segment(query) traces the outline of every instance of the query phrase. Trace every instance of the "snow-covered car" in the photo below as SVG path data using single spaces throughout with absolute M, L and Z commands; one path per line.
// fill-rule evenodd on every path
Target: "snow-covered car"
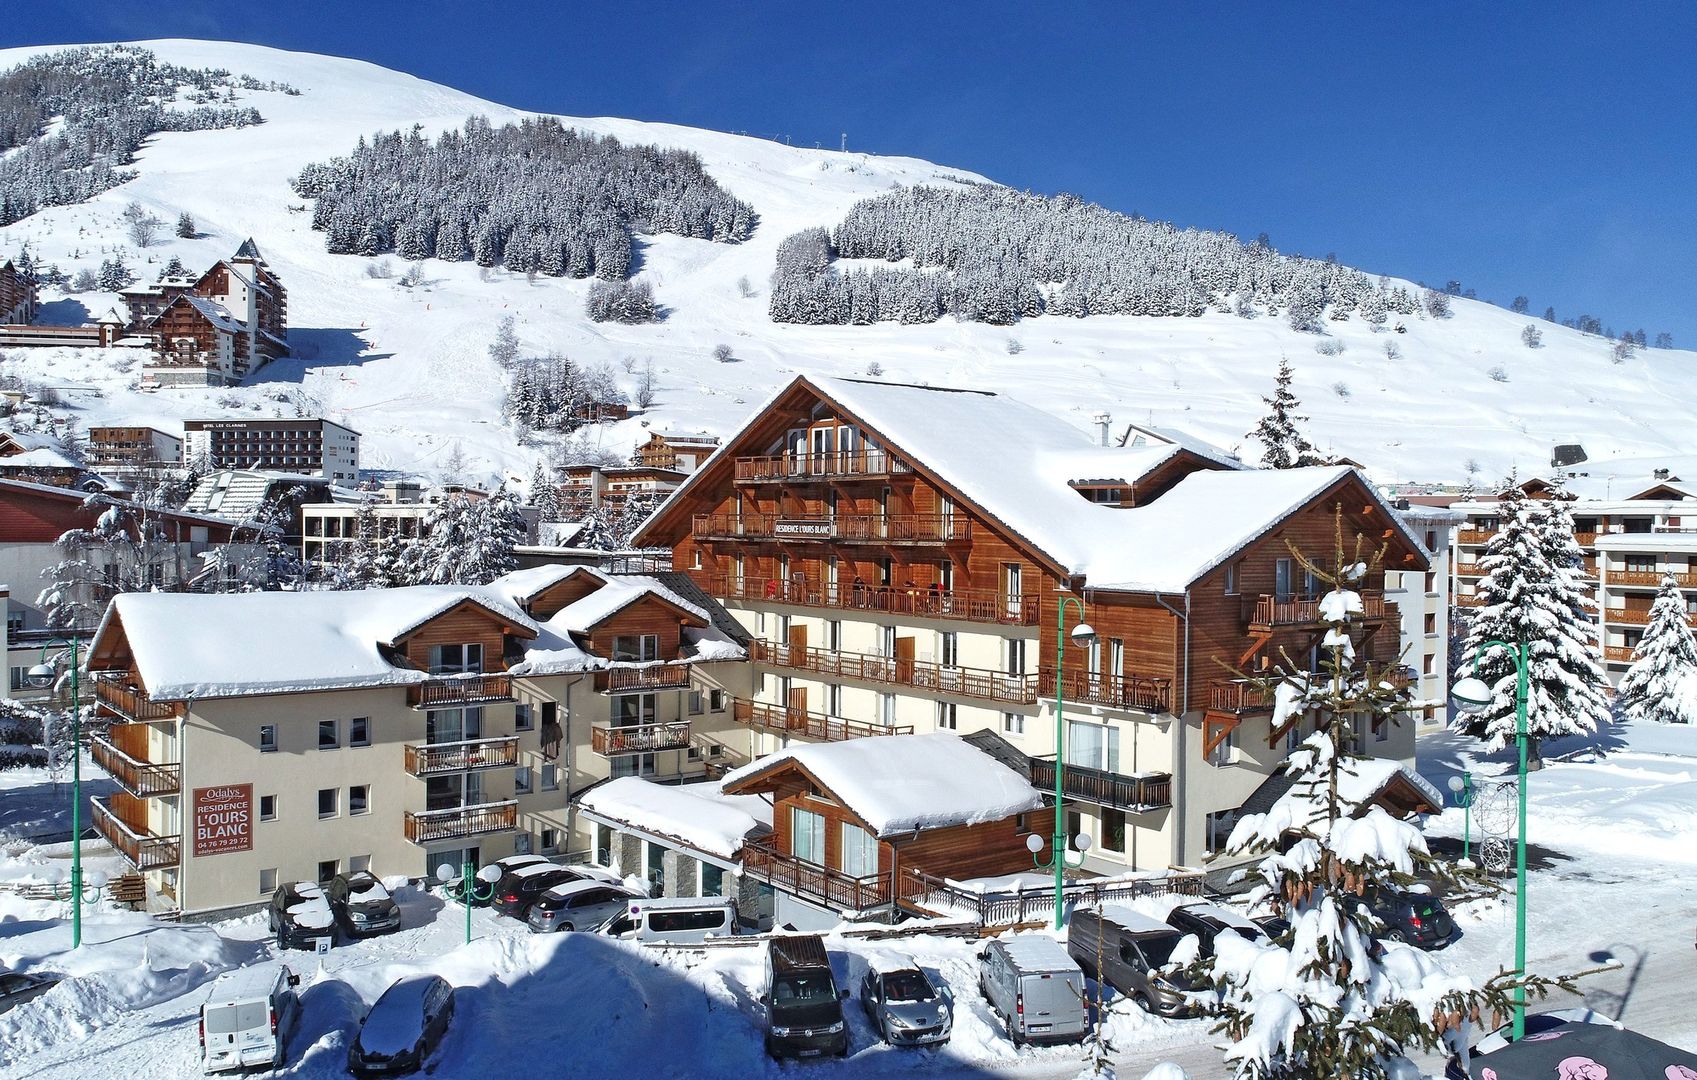
M 281 949 L 314 949 L 317 940 L 328 938 L 333 942 L 335 935 L 335 916 L 322 888 L 315 883 L 305 881 L 281 884 L 273 895 L 268 911 L 269 930 L 275 935 L 277 947 Z
M 933 982 L 916 963 L 896 967 L 869 967 L 860 987 L 860 1001 L 868 1018 L 884 1040 L 893 1045 L 937 1045 L 949 1040 L 953 1021 L 952 996 L 946 987 Z
M 1368 905 L 1373 915 L 1383 922 L 1386 928 L 1383 936 L 1386 940 L 1410 944 L 1423 949 L 1435 949 L 1448 944 L 1454 935 L 1456 928 L 1452 918 L 1439 900 L 1427 893 L 1415 891 L 1390 890 L 1380 894 Z
M 0 972 L 0 1013 L 41 995 L 58 982 L 58 977 L 17 972 Z
M 523 868 L 548 864 L 552 861 L 544 856 L 532 854 L 519 854 L 500 859 L 489 865 L 497 867 L 500 872 L 496 879 L 497 883 L 504 880 L 507 874 Z M 494 893 L 485 894 L 481 891 L 474 891 L 473 906 L 488 906 L 491 902 Z
M 301 1010 L 296 988 L 300 978 L 285 965 L 263 964 L 238 968 L 220 975 L 213 983 L 201 1008 L 198 1027 L 203 1072 L 212 1073 L 281 1066 L 286 1060 L 286 1043 L 298 1022 Z
M 1209 902 L 1179 905 L 1169 912 L 1166 921 L 1182 934 L 1193 934 L 1198 938 L 1199 955 L 1204 958 L 1213 956 L 1215 939 L 1222 931 L 1231 930 L 1252 941 L 1269 937 L 1268 932 L 1255 922 L 1232 910 Z
M 547 862 L 525 866 L 509 871 L 496 884 L 491 905 L 499 914 L 520 920 L 525 920 L 531 907 L 539 897 L 554 886 L 584 879 L 575 870 Z
M 602 926 L 616 916 L 626 912 L 631 901 L 641 897 L 627 889 L 598 880 L 578 880 L 563 882 L 544 893 L 530 906 L 526 920 L 532 932 L 545 933 L 557 931 L 592 930 Z
M 328 885 L 327 898 L 338 925 L 348 936 L 364 936 L 398 929 L 400 925 L 399 907 L 378 878 L 365 870 L 337 875 Z
M 350 1047 L 348 1068 L 357 1075 L 375 1075 L 408 1072 L 421 1068 L 446 1034 L 454 1012 L 454 989 L 446 980 L 437 975 L 421 974 L 404 978 L 387 988 L 363 1019 Z

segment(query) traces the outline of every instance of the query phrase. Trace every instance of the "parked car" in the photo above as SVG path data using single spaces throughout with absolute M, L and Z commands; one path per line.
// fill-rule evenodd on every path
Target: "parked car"
M 326 895 L 337 922 L 344 933 L 354 937 L 371 935 L 396 930 L 400 925 L 399 907 L 380 880 L 366 870 L 336 875 L 327 886 Z
M 529 928 L 536 933 L 596 929 L 627 910 L 632 900 L 639 898 L 627 889 L 597 880 L 574 879 L 562 882 L 541 895 L 530 905 L 526 919 Z
M 1368 908 L 1386 927 L 1383 937 L 1390 941 L 1406 943 L 1428 950 L 1447 945 L 1456 931 L 1455 923 L 1440 901 L 1430 894 L 1397 890 L 1384 890 L 1369 900 Z
M 1203 902 L 1174 907 L 1168 914 L 1167 924 L 1183 934 L 1193 934 L 1198 938 L 1199 956 L 1213 957 L 1215 939 L 1222 931 L 1231 930 L 1251 941 L 1268 938 L 1268 933 L 1253 921 L 1232 910 L 1213 903 Z
M 363 1019 L 349 1050 L 349 1069 L 357 1075 L 402 1073 L 420 1069 L 445 1035 L 454 1013 L 454 989 L 441 976 L 421 974 L 404 978 L 386 989 Z
M 268 911 L 269 930 L 275 935 L 277 947 L 281 949 L 314 949 L 316 941 L 327 938 L 334 942 L 336 923 L 335 915 L 321 887 L 315 883 L 302 881 L 280 885 L 273 895 Z
M 1018 935 L 992 941 L 980 958 L 980 988 L 993 1009 L 1003 1020 L 1014 1044 L 1067 1042 L 1081 1039 L 1088 1027 L 1084 995 L 1084 972 L 1057 940 L 1043 935 Z
M 57 976 L 33 974 L 18 972 L 0 972 L 0 1013 L 40 996 L 60 980 Z
M 1099 983 L 1106 983 L 1148 1012 L 1169 1017 L 1192 1015 L 1196 1010 L 1187 993 L 1196 988 L 1183 974 L 1159 970 L 1172 962 L 1173 953 L 1184 935 L 1172 926 L 1123 905 L 1107 905 L 1101 908 L 1082 908 L 1074 911 L 1069 922 L 1067 952 Z
M 1648 1037 L 1626 1028 L 1618 1021 L 1588 1009 L 1579 1008 L 1526 1015 L 1523 1038 L 1517 1042 L 1512 1037 L 1512 1025 L 1504 1025 L 1468 1049 L 1466 1066 L 1460 1054 L 1449 1057 L 1443 1075 L 1446 1080 L 1473 1080 L 1477 1077 L 1654 1077 L 1658 1079 L 1697 1075 L 1697 1054 Z M 1569 1071 L 1569 1060 L 1596 1067 Z
M 822 938 L 817 935 L 786 935 L 769 939 L 765 960 L 766 990 L 759 999 L 765 1010 L 766 1032 L 764 1041 L 767 1054 L 772 1057 L 846 1056 L 848 1049 L 847 1027 L 841 1005 L 848 992 L 838 990 Z
M 919 965 L 910 963 L 899 967 L 880 968 L 871 965 L 862 981 L 859 998 L 868 1018 L 884 1040 L 893 1045 L 937 1045 L 948 1041 L 952 1030 L 952 997 L 946 986 L 932 981 Z
M 527 917 L 530 907 L 543 893 L 557 885 L 584 879 L 577 870 L 550 863 L 542 863 L 525 866 L 507 873 L 496 883 L 491 906 L 499 914 L 521 920 Z
M 1292 928 L 1288 918 L 1278 915 L 1256 916 L 1252 920 L 1270 940 L 1276 943 L 1281 942 Z
M 672 897 L 668 898 L 632 898 L 624 910 L 601 926 L 597 932 L 629 940 L 677 943 L 698 943 L 712 937 L 725 937 L 737 934 L 741 929 L 735 900 L 727 897 L 707 897 L 693 898 Z
M 203 1070 L 206 1074 L 259 1067 L 277 1068 L 286 1062 L 286 1043 L 299 1018 L 300 1006 L 295 989 L 300 979 L 286 965 L 266 964 L 235 969 L 217 977 L 201 1007 L 198 1028 Z
M 528 866 L 545 865 L 552 865 L 551 860 L 541 855 L 529 854 L 521 854 L 502 858 L 489 865 L 499 868 L 500 874 L 496 879 L 498 883 L 504 880 L 508 873 Z M 473 906 L 489 906 L 495 893 L 484 895 L 480 892 L 473 896 Z

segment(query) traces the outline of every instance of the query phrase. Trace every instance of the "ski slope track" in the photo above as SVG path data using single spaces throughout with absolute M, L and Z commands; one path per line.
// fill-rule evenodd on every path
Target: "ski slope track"
M 170 40 L 139 43 L 168 61 L 292 83 L 304 93 L 241 92 L 267 121 L 253 128 L 157 134 L 138 154 L 136 179 L 79 206 L 49 208 L 0 231 L 0 258 L 27 244 L 39 259 L 73 273 L 128 245 L 119 213 L 135 200 L 166 223 L 165 238 L 127 257 L 142 281 L 152 281 L 173 254 L 198 271 L 252 236 L 289 290 L 292 357 L 263 368 L 243 388 L 140 393 L 133 350 L 11 350 L 7 372 L 58 387 L 84 424 L 143 423 L 175 430 L 183 417 L 321 414 L 364 433 L 364 466 L 432 476 L 458 443 L 476 477 L 527 479 L 545 444 L 520 445 L 500 414 L 505 375 L 486 355 L 499 319 L 513 315 L 525 353 L 561 352 L 580 362 L 611 364 L 628 392 L 650 362 L 659 388 L 652 408 L 590 434 L 622 456 L 652 428 L 732 432 L 754 406 L 794 373 L 861 376 L 876 362 L 886 380 L 1000 390 L 1089 428 L 1092 415 L 1179 427 L 1228 447 L 1244 444 L 1283 354 L 1290 357 L 1314 442 L 1365 464 L 1377 480 L 1462 480 L 1473 462 L 1482 479 L 1546 469 L 1553 442 L 1581 442 L 1599 469 L 1606 459 L 1638 459 L 1634 474 L 1697 452 L 1697 359 L 1685 351 L 1643 350 L 1617 365 L 1609 341 L 1538 320 L 1544 347 L 1528 350 L 1519 339 L 1528 317 L 1457 297 L 1449 319 L 1404 317 L 1405 333 L 1376 332 L 1360 318 L 1324 324 L 1344 352 L 1318 355 L 1320 336 L 1292 331 L 1282 317 L 1038 317 L 1007 328 L 944 320 L 925 326 L 802 326 L 773 324 L 766 316 L 768 279 L 779 240 L 804 226 L 834 226 L 853 203 L 897 185 L 984 182 L 984 178 L 918 160 L 810 149 L 685 127 L 627 120 L 561 118 L 584 131 L 695 151 L 717 181 L 761 216 L 752 240 L 733 246 L 664 235 L 637 238 L 637 279 L 650 282 L 668 317 L 652 325 L 592 324 L 582 312 L 590 281 L 520 275 L 431 259 L 417 289 L 367 277 L 367 258 L 329 254 L 289 181 L 304 164 L 350 153 L 360 135 L 420 125 L 428 137 L 482 114 L 498 125 L 530 114 L 363 62 L 238 44 Z M 115 305 L 115 295 L 46 293 L 46 321 L 75 323 Z M 189 241 L 168 235 L 179 212 L 193 215 L 202 235 Z M 49 49 L 0 50 L 0 69 Z M 735 362 L 713 360 L 717 344 L 730 345 Z

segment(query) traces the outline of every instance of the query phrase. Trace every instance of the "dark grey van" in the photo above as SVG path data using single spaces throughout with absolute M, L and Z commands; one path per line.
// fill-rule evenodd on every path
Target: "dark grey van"
M 848 1049 L 847 1029 L 841 1003 L 848 991 L 838 991 L 823 940 L 819 935 L 778 936 L 769 940 L 765 961 L 766 991 L 761 997 L 767 1028 L 764 1047 L 771 1057 L 846 1056 Z
M 1184 935 L 1177 929 L 1150 916 L 1121 905 L 1076 909 L 1069 920 L 1067 951 L 1099 983 L 1105 983 L 1131 999 L 1143 1010 L 1169 1017 L 1193 1015 L 1197 1010 L 1187 998 L 1187 992 L 1198 988 L 1180 973 L 1162 973 L 1160 969 L 1171 962 L 1174 951 Z

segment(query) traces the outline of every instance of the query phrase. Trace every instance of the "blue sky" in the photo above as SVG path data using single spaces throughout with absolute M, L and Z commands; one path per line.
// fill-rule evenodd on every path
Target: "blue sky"
M 613 115 L 769 135 L 831 146 L 846 132 L 851 150 L 918 156 L 1042 192 L 1071 191 L 1110 207 L 1251 237 L 1265 230 L 1276 247 L 1438 285 L 1452 277 L 1503 305 L 1518 293 L 1567 317 L 1589 312 L 1616 329 L 1669 330 L 1684 348 L 1697 343 L 1697 3 L 1623 2 L 1359 4 L 1331 3 L 890 3 L 671 3 L 275 2 L 264 5 L 18 2 L 0 23 L 0 45 L 180 36 L 237 40 L 367 59 L 515 106 L 580 115 Z

